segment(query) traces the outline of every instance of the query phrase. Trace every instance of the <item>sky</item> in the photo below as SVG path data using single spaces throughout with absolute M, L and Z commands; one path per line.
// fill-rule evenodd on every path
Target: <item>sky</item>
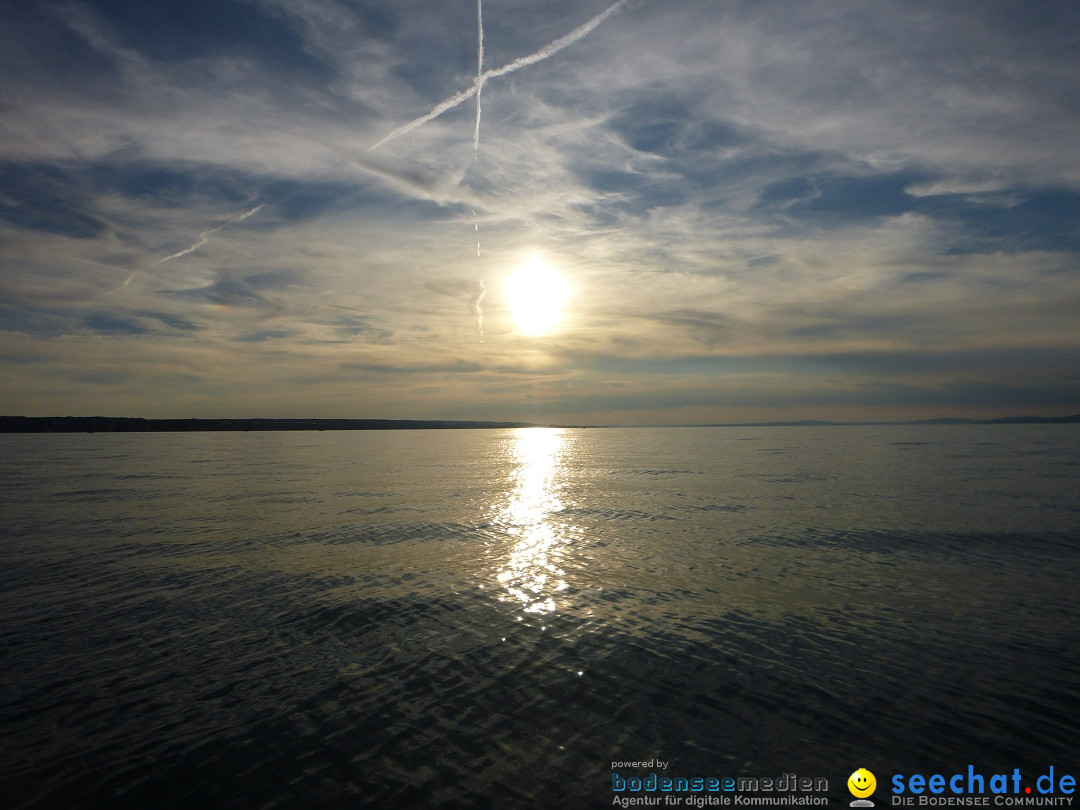
M 169 417 L 322 417 L 519 420 L 566 424 L 673 424 L 800 419 L 877 420 L 1080 413 L 1080 4 L 1069 2 L 770 0 L 519 0 L 312 0 L 0 0 L 0 414 Z M 566 296 L 561 319 L 537 334 L 516 319 L 504 284 L 517 267 L 532 262 L 561 277 Z

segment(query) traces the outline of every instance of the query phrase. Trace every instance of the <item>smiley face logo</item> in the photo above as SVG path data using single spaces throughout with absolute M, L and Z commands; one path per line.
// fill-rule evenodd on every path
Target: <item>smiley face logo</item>
M 874 791 L 876 787 L 876 779 L 873 773 L 864 768 L 860 768 L 851 774 L 847 782 L 848 788 L 851 794 L 857 798 L 865 798 L 871 795 Z

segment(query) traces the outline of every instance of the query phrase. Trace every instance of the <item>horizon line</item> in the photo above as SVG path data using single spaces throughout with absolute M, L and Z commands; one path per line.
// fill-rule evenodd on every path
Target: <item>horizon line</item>
M 351 418 L 289 417 L 168 417 L 164 418 L 97 416 L 0 416 L 0 433 L 115 432 L 276 431 L 331 430 L 505 429 L 536 428 L 582 429 L 593 428 L 791 427 L 836 426 L 1048 424 L 1080 424 L 1080 413 L 1057 417 L 1019 415 L 991 418 L 945 417 L 909 420 L 775 420 L 756 422 L 671 423 L 643 425 L 593 424 L 562 424 L 501 420 Z

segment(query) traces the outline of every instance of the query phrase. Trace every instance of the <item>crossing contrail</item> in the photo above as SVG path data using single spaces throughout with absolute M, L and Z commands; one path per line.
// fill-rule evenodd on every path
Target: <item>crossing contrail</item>
M 368 148 L 368 151 L 374 151 L 385 144 L 402 136 L 471 98 L 478 92 L 475 84 L 469 88 L 441 102 L 427 114 L 395 130 L 375 144 Z
M 611 6 L 582 25 L 531 54 L 517 59 L 501 67 L 479 73 L 472 86 L 442 101 L 426 114 L 398 128 L 370 147 L 367 151 L 373 151 L 421 126 L 480 93 L 480 88 L 488 79 L 505 75 L 549 58 L 589 34 L 613 13 L 630 0 L 619 0 Z M 474 145 L 478 143 L 479 105 L 478 100 L 477 115 L 477 129 L 474 135 Z M 482 59 L 482 40 L 479 54 Z
M 478 51 L 477 64 L 477 77 L 475 82 L 476 90 L 476 116 L 474 136 L 474 162 L 478 160 L 479 140 L 481 117 L 481 93 L 483 85 L 483 59 L 484 55 L 483 40 L 482 0 L 477 0 Z
M 442 101 L 426 114 L 398 128 L 368 148 L 369 153 L 434 119 L 472 97 L 476 97 L 476 111 L 474 131 L 474 162 L 478 160 L 481 119 L 481 91 L 487 79 L 505 75 L 547 59 L 586 36 L 629 0 L 619 0 L 582 25 L 531 54 L 514 60 L 499 68 L 483 71 L 484 54 L 483 35 L 482 0 L 477 0 L 477 74 L 472 86 Z M 479 292 L 473 304 L 477 327 L 482 343 L 484 339 L 482 302 L 486 294 L 486 288 L 482 277 L 478 282 Z M 474 229 L 477 234 L 477 257 L 481 257 L 478 223 L 474 209 Z M 202 242 L 175 256 L 183 255 L 204 244 L 207 236 L 215 231 L 201 234 Z
M 617 2 L 584 24 L 530 55 L 515 60 L 500 68 L 490 70 L 483 74 L 483 80 L 507 74 L 522 68 L 544 60 L 550 57 L 589 34 L 605 20 L 622 6 L 630 0 L 619 0 Z

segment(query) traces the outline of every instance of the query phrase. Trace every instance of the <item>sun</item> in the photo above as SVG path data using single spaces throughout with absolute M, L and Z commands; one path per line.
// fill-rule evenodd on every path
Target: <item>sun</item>
M 569 287 L 561 276 L 537 258 L 533 257 L 524 263 L 508 276 L 505 282 L 505 296 L 519 331 L 532 335 L 540 335 L 551 331 L 562 318 L 562 309 L 569 297 Z

